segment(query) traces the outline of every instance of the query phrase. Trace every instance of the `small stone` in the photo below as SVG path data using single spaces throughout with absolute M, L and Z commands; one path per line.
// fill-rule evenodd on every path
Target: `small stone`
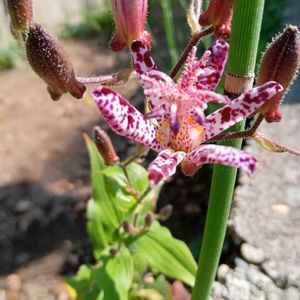
M 237 256 L 234 260 L 235 266 L 238 267 L 242 269 L 246 269 L 248 265 L 248 263 L 244 260 L 238 257 Z
M 241 254 L 243 258 L 247 261 L 251 263 L 257 264 L 261 264 L 264 261 L 265 257 L 263 250 L 259 248 L 257 248 L 249 244 L 245 243 L 241 245 Z
M 213 285 L 212 292 L 215 297 L 216 295 L 218 299 L 219 298 L 225 295 L 227 291 L 226 290 L 225 286 L 220 283 L 221 282 L 214 282 Z
M 251 265 L 250 265 L 247 270 L 246 273 L 248 280 L 256 286 L 262 290 L 267 291 L 271 289 L 271 286 L 275 286 L 274 285 L 271 279 L 257 269 L 255 266 Z
M 286 214 L 290 212 L 290 210 L 289 206 L 288 206 L 285 204 L 279 203 L 275 203 L 277 204 L 274 204 L 271 206 L 273 211 L 279 214 Z
M 234 300 L 248 300 L 250 299 L 251 291 L 250 293 L 251 288 L 251 284 L 247 281 L 236 277 L 232 274 L 228 274 L 226 277 L 226 287 L 228 291 L 227 299 Z
M 217 277 L 220 282 L 224 282 L 226 277 L 226 276 L 230 270 L 229 266 L 225 264 L 221 264 L 218 269 L 217 273 Z
M 289 286 L 289 288 L 285 290 L 284 295 L 284 299 L 287 300 L 299 300 L 300 298 L 299 292 L 296 288 L 291 286 L 290 288 Z
M 266 293 L 265 295 L 264 291 L 261 291 L 254 286 L 252 286 L 251 291 L 251 296 L 249 300 L 266 300 Z
M 282 287 L 286 285 L 287 278 L 282 274 L 279 272 L 277 264 L 273 261 L 267 261 L 262 264 L 262 268 L 265 273 L 270 277 L 271 277 L 274 282 L 275 282 L 277 286 Z
M 270 291 L 267 295 L 267 300 L 282 300 L 281 296 L 282 295 L 274 291 L 271 292 Z

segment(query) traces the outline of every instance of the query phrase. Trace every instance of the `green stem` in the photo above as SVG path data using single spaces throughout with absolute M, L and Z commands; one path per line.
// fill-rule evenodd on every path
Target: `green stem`
M 176 48 L 175 34 L 173 18 L 172 7 L 170 0 L 161 0 L 161 4 L 163 12 L 163 17 L 164 25 L 166 33 L 167 42 L 171 60 L 172 65 L 176 64 L 178 57 L 177 46 Z
M 206 300 L 209 298 L 219 262 L 224 241 L 236 179 L 237 169 L 220 165 L 214 166 L 210 197 L 201 251 L 198 266 L 198 271 L 196 276 L 196 280 L 192 295 L 192 300 Z M 234 75 L 249 77 L 253 77 L 262 18 L 264 4 L 264 0 L 234 0 L 234 11 L 232 25 L 232 31 L 227 72 Z M 237 139 L 228 141 L 221 142 L 219 144 L 238 148 L 241 148 L 242 143 L 242 139 Z M 241 122 L 233 127 L 232 130 L 237 131 L 244 130 L 245 122 Z M 235 91 L 229 90 L 228 92 L 234 93 Z

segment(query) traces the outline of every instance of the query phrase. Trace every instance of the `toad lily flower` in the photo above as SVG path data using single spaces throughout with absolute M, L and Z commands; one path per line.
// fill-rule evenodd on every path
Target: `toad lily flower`
M 231 102 L 227 97 L 214 92 L 223 71 L 227 58 L 228 46 L 226 42 L 218 39 L 200 60 L 196 60 L 196 47 L 191 51 L 184 71 L 176 83 L 167 75 L 159 71 L 150 55 L 149 50 L 139 41 L 135 41 L 131 47 L 135 70 L 143 87 L 151 111 L 144 116 L 138 111 L 124 98 L 119 94 L 105 87 L 100 86 L 93 93 L 94 99 L 105 120 L 116 133 L 134 140 L 160 153 L 156 159 L 149 165 L 148 174 L 151 186 L 155 186 L 159 181 L 164 180 L 175 173 L 177 165 L 181 164 L 183 171 L 186 175 L 192 176 L 198 168 L 204 164 L 211 163 L 223 164 L 229 166 L 240 167 L 250 175 L 256 168 L 256 160 L 246 152 L 230 147 L 220 146 L 212 144 L 203 144 L 208 140 L 255 112 L 263 104 L 282 89 L 280 85 L 275 82 L 268 82 L 245 93 Z M 203 113 L 209 101 L 225 104 L 222 108 L 207 116 Z

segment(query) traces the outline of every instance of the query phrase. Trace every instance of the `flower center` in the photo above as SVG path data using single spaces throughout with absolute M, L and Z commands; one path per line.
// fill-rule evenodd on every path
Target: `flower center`
M 179 120 L 179 132 L 175 135 L 170 128 L 170 119 L 166 118 L 159 129 L 157 136 L 157 138 L 162 147 L 171 149 L 175 151 L 180 151 L 189 152 L 195 150 L 200 143 L 203 139 L 205 132 L 203 127 L 198 124 L 196 120 L 192 115 L 187 115 L 189 116 L 185 116 Z

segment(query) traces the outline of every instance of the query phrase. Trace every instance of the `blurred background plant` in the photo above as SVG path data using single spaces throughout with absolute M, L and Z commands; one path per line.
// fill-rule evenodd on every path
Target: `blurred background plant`
M 183 50 L 189 38 L 189 28 L 186 22 L 186 12 L 190 1 L 182 0 L 152 0 L 149 4 L 149 20 L 148 24 L 152 24 L 150 30 L 152 32 L 154 49 L 158 43 L 163 49 L 168 49 L 168 52 L 160 56 L 160 62 L 162 67 L 165 71 L 169 70 L 178 56 Z M 106 0 L 101 0 L 101 9 L 95 9 L 95 3 L 98 1 L 85 1 L 80 4 L 74 5 L 74 15 L 68 11 L 66 3 L 62 2 L 56 10 L 61 10 L 55 19 L 54 26 L 60 37 L 66 39 L 87 39 L 94 38 L 106 43 L 111 37 L 113 30 L 113 19 L 110 7 L 110 1 Z M 283 27 L 284 23 L 282 12 L 286 6 L 286 0 L 266 0 L 264 15 L 264 22 L 262 27 L 261 40 L 259 45 L 258 58 L 264 49 L 264 45 Z M 9 27 L 5 1 L 0 4 L 1 25 L 0 34 L 0 67 L 7 68 L 13 67 L 15 61 L 21 56 L 15 45 L 11 45 L 12 39 L 8 33 Z M 211 41 L 209 37 L 202 40 L 202 44 L 206 49 Z M 46 13 L 41 13 L 41 18 Z M 80 17 L 78 15 L 80 8 Z M 173 20 L 176 15 L 176 21 Z

